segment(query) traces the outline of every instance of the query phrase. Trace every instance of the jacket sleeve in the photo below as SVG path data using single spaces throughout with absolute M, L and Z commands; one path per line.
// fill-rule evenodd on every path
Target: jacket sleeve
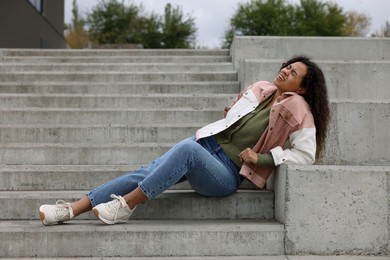
M 270 151 L 273 157 L 275 165 L 276 166 L 283 164 L 312 164 L 315 162 L 316 148 L 316 132 L 315 128 L 304 128 L 294 132 L 289 135 L 289 141 L 287 145 L 283 148 L 279 146 L 274 148 Z

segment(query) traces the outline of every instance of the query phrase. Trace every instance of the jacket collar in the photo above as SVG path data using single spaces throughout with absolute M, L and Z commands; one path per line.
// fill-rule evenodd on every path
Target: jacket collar
M 272 95 L 277 91 L 277 88 L 273 83 L 265 81 L 261 81 L 257 82 L 250 88 L 254 93 L 257 99 L 261 102 L 263 101 Z M 296 95 L 300 95 L 295 92 L 284 92 L 281 99 L 284 99 L 290 96 Z

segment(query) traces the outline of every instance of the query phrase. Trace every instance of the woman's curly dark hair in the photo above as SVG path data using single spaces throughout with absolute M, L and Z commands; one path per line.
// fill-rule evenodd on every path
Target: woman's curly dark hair
M 325 149 L 325 143 L 328 129 L 328 125 L 330 118 L 330 112 L 328 98 L 326 81 L 322 71 L 317 64 L 311 61 L 309 57 L 303 56 L 297 56 L 292 58 L 286 62 L 282 65 L 281 69 L 286 67 L 291 64 L 297 62 L 301 62 L 307 66 L 307 73 L 304 77 L 302 81 L 301 85 L 304 89 L 304 93 L 301 94 L 309 105 L 311 109 L 314 118 L 314 122 L 316 127 L 316 140 L 317 146 L 316 157 L 317 159 L 322 156 Z

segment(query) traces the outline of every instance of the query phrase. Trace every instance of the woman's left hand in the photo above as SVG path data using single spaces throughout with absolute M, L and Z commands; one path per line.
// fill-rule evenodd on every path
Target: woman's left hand
M 255 152 L 250 148 L 246 148 L 246 149 L 242 151 L 239 155 L 241 162 L 251 163 L 256 164 L 257 162 L 258 157 L 256 152 Z

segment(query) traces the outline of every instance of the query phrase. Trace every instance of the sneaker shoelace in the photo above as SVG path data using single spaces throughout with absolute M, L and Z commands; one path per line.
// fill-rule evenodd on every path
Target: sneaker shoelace
M 117 218 L 118 213 L 120 208 L 124 208 L 128 205 L 127 204 L 123 197 L 115 195 L 116 194 L 111 194 L 111 198 L 115 199 L 113 200 L 107 204 L 107 206 L 108 210 L 112 213 L 114 213 L 114 220 L 118 219 Z
M 67 220 L 73 218 L 73 214 L 71 208 L 71 204 L 66 202 L 62 200 L 58 200 L 56 203 L 56 208 L 55 210 L 57 218 L 58 216 L 58 221 L 62 221 Z

